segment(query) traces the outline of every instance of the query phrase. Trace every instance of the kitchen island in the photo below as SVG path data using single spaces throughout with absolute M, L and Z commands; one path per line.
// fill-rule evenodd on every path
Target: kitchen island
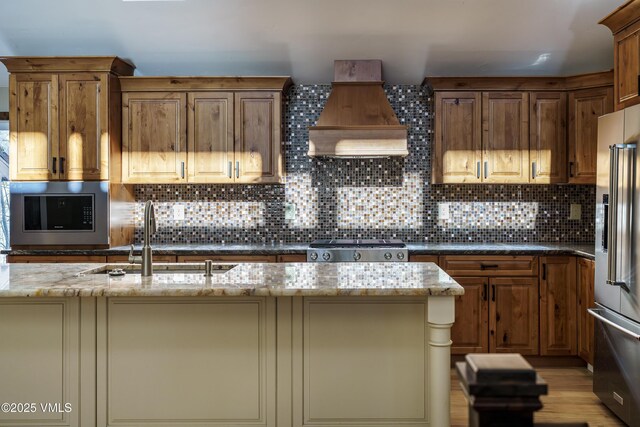
M 0 411 L 0 425 L 149 426 L 441 426 L 449 425 L 450 329 L 454 319 L 454 296 L 463 294 L 463 288 L 433 263 L 376 263 L 294 264 L 241 264 L 222 268 L 208 278 L 197 272 L 157 270 L 151 279 L 130 273 L 120 277 L 109 277 L 104 264 L 20 264 L 0 266 L 0 402 L 35 404 L 35 411 Z M 59 411 L 41 411 L 42 403 L 60 404 Z

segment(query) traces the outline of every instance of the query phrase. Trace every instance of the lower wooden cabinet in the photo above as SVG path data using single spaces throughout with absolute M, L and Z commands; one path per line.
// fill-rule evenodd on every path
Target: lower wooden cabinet
M 7 263 L 104 263 L 108 258 L 104 256 L 84 255 L 58 255 L 54 256 L 48 255 L 44 256 L 40 255 L 7 255 Z
M 577 340 L 576 311 L 577 303 L 576 274 L 576 258 L 568 256 L 555 256 L 551 257 L 540 257 L 540 355 L 569 356 L 577 354 Z
M 579 258 L 577 262 L 578 321 L 578 355 L 589 364 L 593 365 L 594 349 L 594 318 L 588 314 L 587 309 L 595 306 L 594 289 L 595 261 Z
M 486 277 L 453 277 L 457 282 L 464 287 L 465 295 L 455 296 L 455 321 L 451 333 L 452 345 L 451 354 L 484 353 L 489 352 L 489 302 L 488 298 L 489 286 L 489 279 Z
M 489 280 L 490 289 L 489 336 L 490 352 L 503 353 L 516 352 L 525 355 L 538 355 L 538 321 L 539 317 L 538 304 L 538 280 L 534 277 L 518 277 L 514 278 L 496 277 Z
M 244 262 L 267 263 L 272 263 L 276 262 L 276 255 L 188 255 L 184 256 L 180 255 L 177 258 L 177 262 L 201 262 L 207 260 L 211 260 L 215 262 Z
M 284 263 L 293 262 L 297 263 L 302 262 L 307 262 L 307 258 L 306 254 L 285 254 L 283 255 L 277 255 L 277 262 L 280 263 Z

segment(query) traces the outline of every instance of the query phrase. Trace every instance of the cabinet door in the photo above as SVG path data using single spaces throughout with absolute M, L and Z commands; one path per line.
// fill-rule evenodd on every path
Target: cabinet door
M 244 92 L 235 94 L 235 163 L 234 167 L 235 183 L 278 183 L 282 174 L 282 162 L 280 150 L 281 142 L 281 94 L 274 92 Z
M 109 143 L 108 74 L 82 74 L 61 74 L 59 78 L 60 144 L 59 163 L 60 175 L 62 179 L 73 180 L 108 180 Z
M 433 183 L 472 183 L 481 182 L 481 92 L 436 92 L 435 97 L 435 136 L 432 179 Z
M 38 74 L 18 73 L 10 76 L 10 167 L 10 179 L 18 181 L 45 181 L 58 179 L 59 173 L 57 162 L 59 145 L 58 114 L 58 76 L 50 74 Z
M 122 164 L 123 182 L 128 183 L 175 183 L 186 182 L 186 94 L 171 92 L 123 93 L 123 153 Z
M 578 267 L 577 279 L 578 299 L 578 355 L 588 363 L 593 365 L 594 347 L 594 318 L 588 314 L 587 309 L 595 306 L 594 291 L 594 261 L 589 260 L 582 258 L 577 259 Z
M 577 337 L 576 314 L 577 301 L 576 278 L 576 259 L 572 257 L 540 257 L 540 272 L 540 325 L 541 329 L 540 338 L 540 349 L 541 355 L 577 355 Z
M 484 92 L 482 106 L 483 136 L 482 140 L 483 148 L 483 181 L 497 183 L 529 183 L 529 94 L 524 92 Z
M 233 182 L 233 97 L 233 93 L 217 92 L 188 93 L 188 137 L 187 142 L 188 159 L 187 166 L 189 182 L 208 183 L 228 183 Z
M 569 151 L 569 183 L 576 184 L 596 184 L 597 146 L 597 131 L 598 117 L 613 111 L 613 88 L 608 86 L 603 88 L 587 89 L 569 92 L 569 131 L 568 135 Z
M 562 92 L 534 92 L 530 95 L 530 137 L 529 142 L 531 162 L 530 171 L 531 183 L 567 183 L 567 165 L 566 110 L 566 94 Z
M 451 354 L 463 354 L 480 352 L 485 353 L 489 351 L 488 336 L 488 294 L 489 279 L 485 277 L 454 277 L 455 280 L 464 287 L 465 295 L 455 296 L 455 321 L 451 331 L 451 338 L 453 343 L 451 349 Z
M 538 280 L 534 277 L 521 278 L 490 278 L 491 297 L 489 318 L 490 324 L 490 330 L 489 343 L 491 352 L 502 353 L 516 352 L 526 355 L 538 355 Z
M 640 53 L 640 21 L 619 32 L 614 37 L 614 91 L 616 104 L 614 109 L 619 110 L 640 102 L 639 96 Z

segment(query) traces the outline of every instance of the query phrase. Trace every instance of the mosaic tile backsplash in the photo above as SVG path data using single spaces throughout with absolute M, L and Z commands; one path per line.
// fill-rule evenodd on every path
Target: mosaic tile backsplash
M 401 123 L 408 126 L 409 157 L 393 159 L 312 159 L 306 156 L 308 145 L 308 126 L 314 125 L 330 92 L 331 85 L 294 85 L 287 94 L 284 111 L 284 148 L 287 180 L 285 185 L 141 185 L 135 186 L 136 206 L 136 242 L 142 241 L 141 227 L 144 200 L 154 200 L 158 230 L 153 240 L 157 244 L 256 243 L 299 243 L 321 238 L 397 238 L 416 243 L 471 242 L 479 243 L 524 242 L 592 242 L 594 237 L 595 186 L 581 185 L 432 185 L 431 178 L 432 103 L 425 88 L 413 85 L 384 86 L 387 96 Z M 568 220 L 572 203 L 582 205 L 582 220 Z M 174 220 L 174 205 L 185 209 L 185 220 Z

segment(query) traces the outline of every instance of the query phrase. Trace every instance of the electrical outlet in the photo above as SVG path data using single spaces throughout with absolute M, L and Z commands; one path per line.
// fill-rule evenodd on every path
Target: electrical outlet
M 284 211 L 285 221 L 290 222 L 295 220 L 296 218 L 296 205 L 293 203 L 285 203 L 284 207 Z
M 441 220 L 449 220 L 450 218 L 450 207 L 449 203 L 439 203 L 438 206 L 438 219 Z
M 184 205 L 180 204 L 174 204 L 173 207 L 173 220 L 180 221 L 184 220 L 185 218 L 185 209 Z
M 571 204 L 570 207 L 570 214 L 568 219 L 571 220 L 580 220 L 581 218 L 581 204 Z

